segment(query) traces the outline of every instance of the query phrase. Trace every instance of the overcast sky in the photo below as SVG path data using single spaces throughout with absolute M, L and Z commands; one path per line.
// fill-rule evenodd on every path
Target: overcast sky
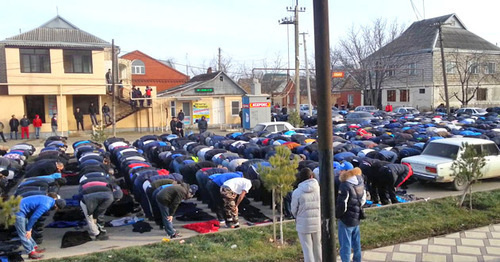
M 25 0 L 13 1 L 3 0 L 0 12 L 0 40 L 31 30 L 54 18 L 58 9 L 59 15 L 81 29 L 110 42 L 113 38 L 116 44 L 120 46 L 122 51 L 121 55 L 135 50 L 139 50 L 157 59 L 173 59 L 178 70 L 185 72 L 185 64 L 195 67 L 207 67 L 217 55 L 218 48 L 222 48 L 222 56 L 231 58 L 233 64 L 245 64 L 249 68 L 262 66 L 262 61 L 267 60 L 268 64 L 280 57 L 286 61 L 287 53 L 287 26 L 278 24 L 279 19 L 293 15 L 285 7 L 295 5 L 295 1 L 289 0 L 144 0 L 99 1 L 95 0 Z M 344 1 L 330 0 L 329 5 L 331 46 L 352 26 L 368 25 L 377 18 L 383 18 L 391 22 L 395 20 L 407 26 L 417 20 L 455 13 L 469 30 L 494 44 L 500 43 L 500 27 L 496 23 L 500 5 L 500 1 L 496 0 L 357 0 Z M 299 14 L 300 32 L 308 32 L 307 43 L 309 58 L 314 55 L 313 20 L 312 0 L 299 0 L 299 7 L 305 7 L 306 11 Z M 289 27 L 290 39 L 290 52 L 293 60 L 293 25 Z M 303 46 L 300 50 L 303 60 Z

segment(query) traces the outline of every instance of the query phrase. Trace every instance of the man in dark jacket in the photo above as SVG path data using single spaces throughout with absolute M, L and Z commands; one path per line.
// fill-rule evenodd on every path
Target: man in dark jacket
M 108 103 L 104 103 L 102 107 L 102 111 L 105 123 L 108 124 L 112 122 L 110 114 L 110 109 L 108 105 L 106 104 Z
M 29 259 L 40 259 L 44 256 L 39 253 L 43 253 L 45 249 L 39 247 L 32 237 L 32 228 L 41 216 L 55 206 L 61 210 L 66 204 L 63 199 L 59 199 L 56 193 L 49 193 L 49 196 L 41 195 L 30 196 L 22 199 L 20 203 L 19 212 L 16 213 L 16 218 L 15 227 L 18 235 L 24 248 L 28 254 Z
M 55 136 L 57 135 L 58 124 L 57 121 L 57 115 L 58 114 L 54 113 L 52 118 L 51 119 L 51 123 L 52 135 Z
M 88 109 L 92 123 L 92 125 L 98 125 L 98 122 L 96 116 L 98 110 L 94 104 L 95 103 L 91 102 Z
M 200 133 L 200 134 L 206 132 L 208 127 L 208 124 L 206 120 L 205 116 L 202 116 L 200 120 L 198 122 L 198 126 Z
M 184 132 L 183 128 L 184 126 L 183 122 L 179 119 L 178 120 L 176 123 L 176 127 L 177 135 L 180 137 L 184 137 Z
M 29 130 L 30 120 L 25 116 L 27 115 L 23 115 L 23 117 L 20 121 L 21 130 L 22 134 L 21 133 L 21 138 L 24 139 L 26 133 L 26 138 L 29 139 Z
M 340 181 L 339 192 L 336 204 L 336 216 L 338 219 L 338 235 L 340 247 L 340 251 L 339 251 L 342 262 L 350 262 L 351 249 L 352 247 L 354 253 L 353 260 L 355 262 L 361 262 L 360 227 L 359 229 L 360 219 L 364 219 L 364 215 L 363 206 L 366 201 L 366 194 L 360 167 L 349 170 L 342 170 L 340 174 Z
M 79 107 L 77 107 L 75 113 L 74 111 L 74 116 L 76 121 L 77 127 L 77 131 L 79 131 L 81 126 L 83 132 L 84 130 L 83 117 L 83 113 L 81 112 Z
M 178 135 L 177 128 L 177 118 L 174 116 L 170 122 L 170 127 L 172 134 L 174 134 Z
M 110 238 L 106 235 L 106 231 L 104 228 L 104 223 L 103 218 L 106 211 L 111 205 L 116 199 L 116 201 L 123 197 L 123 194 L 119 186 L 114 186 L 108 182 L 98 181 L 89 181 L 90 179 L 81 182 L 80 189 L 80 194 L 82 194 L 82 198 L 80 202 L 80 205 L 85 216 L 90 235 L 95 236 L 95 240 L 107 240 Z
M 195 184 L 190 186 L 185 183 L 180 184 L 182 185 L 169 184 L 165 187 L 157 194 L 156 199 L 158 206 L 160 210 L 165 230 L 169 237 L 172 238 L 180 237 L 180 234 L 176 232 L 174 228 L 172 223 L 175 212 L 182 201 L 191 198 L 196 192 L 198 188 Z
M 394 204 L 399 202 L 396 197 L 395 191 L 395 187 L 399 187 L 409 179 L 413 174 L 412 170 L 410 165 L 406 163 L 402 164 L 387 164 L 383 166 L 379 169 L 378 176 L 376 177 L 380 199 L 383 204 L 388 204 L 387 192 L 391 201 Z
M 15 133 L 15 138 L 17 141 L 17 136 L 19 124 L 19 120 L 14 116 L 16 115 L 12 115 L 10 121 L 9 120 L 10 132 L 10 139 L 13 139 L 13 133 Z
M 185 116 L 185 115 L 182 109 L 179 111 L 179 112 L 177 117 L 179 121 L 183 121 Z

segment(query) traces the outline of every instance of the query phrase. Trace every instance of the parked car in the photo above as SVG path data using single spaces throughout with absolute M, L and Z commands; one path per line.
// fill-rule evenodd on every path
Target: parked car
M 252 132 L 258 132 L 265 131 L 271 133 L 277 133 L 277 132 L 293 130 L 294 128 L 290 123 L 281 121 L 277 121 L 279 122 L 266 122 L 257 124 L 252 130 L 254 131 Z
M 374 106 L 358 106 L 353 110 L 357 112 L 360 111 L 368 112 L 372 114 L 378 111 L 380 111 Z
M 300 115 L 310 115 L 309 112 L 309 104 L 301 104 L 300 107 Z M 317 115 L 317 109 L 315 109 L 314 107 L 310 110 L 312 111 L 312 115 L 310 116 Z
M 457 117 L 458 116 L 465 114 L 471 116 L 482 116 L 487 114 L 488 113 L 485 109 L 472 107 L 467 107 L 469 108 L 462 108 L 458 109 L 455 113 Z
M 397 114 L 420 114 L 419 110 L 413 107 L 397 107 L 393 112 Z
M 493 141 L 489 140 L 474 138 L 445 138 L 431 141 L 425 148 L 421 155 L 403 158 L 401 162 L 410 164 L 413 170 L 413 176 L 420 180 L 424 180 L 439 183 L 447 183 L 451 182 L 453 190 L 462 190 L 466 187 L 466 182 L 452 176 L 453 171 L 451 168 L 453 161 L 460 157 L 464 149 L 462 145 L 464 142 L 474 146 L 481 153 L 485 153 L 486 164 L 483 169 L 483 179 L 500 176 L 500 159 L 499 150 L 497 146 Z
M 365 122 L 369 122 L 373 119 L 375 119 L 375 118 L 371 113 L 362 111 L 357 111 L 359 112 L 351 112 L 346 115 L 345 120 L 346 123 L 353 123 L 357 124 Z

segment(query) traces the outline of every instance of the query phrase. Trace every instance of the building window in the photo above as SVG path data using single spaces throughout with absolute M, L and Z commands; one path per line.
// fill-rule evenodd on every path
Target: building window
M 387 76 L 395 76 L 396 71 L 396 67 L 393 65 L 389 66 L 389 67 L 387 71 Z
M 400 90 L 400 102 L 409 102 L 409 94 L 408 90 Z
M 454 61 L 450 62 L 446 62 L 446 73 L 449 74 L 455 74 L 456 72 L 456 62 L 452 62 Z
M 88 50 L 63 50 L 64 64 L 64 69 L 65 73 L 92 73 L 92 51 Z
M 425 89 L 423 88 L 421 89 L 419 89 L 419 94 L 425 94 Z
M 469 73 L 474 74 L 479 74 L 479 68 L 478 63 L 471 63 L 471 65 L 469 67 Z
M 395 102 L 396 100 L 396 90 L 387 90 L 387 101 L 390 102 Z
M 232 116 L 238 116 L 239 114 L 240 109 L 241 109 L 240 105 L 240 101 L 232 101 L 231 104 L 231 108 Z
M 492 62 L 487 62 L 485 66 L 485 74 L 495 74 L 496 72 L 496 63 Z
M 347 97 L 347 103 L 352 106 L 354 103 L 354 95 L 352 94 L 348 94 Z
M 50 60 L 50 54 L 48 49 L 26 49 L 22 48 L 24 49 L 20 49 L 21 71 L 23 73 L 51 73 Z
M 176 110 L 176 101 L 170 101 L 170 111 L 171 117 L 173 117 L 177 115 Z
M 408 74 L 411 75 L 417 75 L 417 65 L 414 61 L 414 63 L 409 63 L 408 66 Z
M 140 60 L 134 60 L 132 63 L 132 74 L 145 74 L 145 63 Z
M 485 88 L 479 88 L 477 89 L 476 100 L 479 101 L 486 101 L 487 99 L 487 89 Z

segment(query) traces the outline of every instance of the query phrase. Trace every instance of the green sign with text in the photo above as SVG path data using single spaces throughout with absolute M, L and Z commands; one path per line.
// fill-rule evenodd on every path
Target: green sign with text
M 195 93 L 213 93 L 214 91 L 214 89 L 212 88 L 196 88 L 195 91 Z

